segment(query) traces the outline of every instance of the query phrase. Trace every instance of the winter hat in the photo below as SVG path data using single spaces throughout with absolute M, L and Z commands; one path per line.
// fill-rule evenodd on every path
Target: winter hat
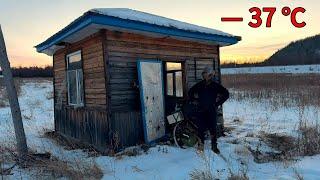
M 203 69 L 202 74 L 206 73 L 210 74 L 214 73 L 213 68 L 209 66 L 207 66 Z

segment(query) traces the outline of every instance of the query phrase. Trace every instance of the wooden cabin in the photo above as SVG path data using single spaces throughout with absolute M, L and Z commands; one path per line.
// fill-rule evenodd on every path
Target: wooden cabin
M 220 47 L 236 44 L 242 38 L 219 31 L 150 14 L 129 9 L 93 9 L 85 13 L 67 26 L 40 44 L 36 46 L 37 51 L 53 57 L 54 81 L 54 114 L 55 130 L 66 137 L 90 144 L 102 151 L 114 146 L 124 147 L 152 141 L 158 139 L 166 133 L 166 116 L 174 111 L 178 103 L 187 98 L 188 89 L 201 80 L 201 72 L 204 67 L 210 66 L 219 72 L 218 80 L 220 81 Z M 219 116 L 219 126 L 223 126 L 222 112 Z M 149 130 L 149 136 L 145 133 Z

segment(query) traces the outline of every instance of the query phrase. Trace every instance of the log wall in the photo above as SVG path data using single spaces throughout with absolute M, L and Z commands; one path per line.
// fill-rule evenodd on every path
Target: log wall
M 122 147 L 133 145 L 143 142 L 143 130 L 141 116 L 139 90 L 134 84 L 138 84 L 137 71 L 137 60 L 142 59 L 155 59 L 165 61 L 172 61 L 183 62 L 184 79 L 185 83 L 184 90 L 186 95 L 188 89 L 201 79 L 201 72 L 204 67 L 209 65 L 218 69 L 219 49 L 217 46 L 177 40 L 169 38 L 158 38 L 129 33 L 111 31 L 105 30 L 83 40 L 58 51 L 54 55 L 54 78 L 55 126 L 56 130 L 68 136 L 102 147 L 113 142 L 115 137 L 119 142 L 119 146 Z M 73 108 L 67 105 L 66 69 L 66 64 L 65 59 L 66 55 L 78 50 L 82 50 L 85 107 L 79 108 Z
M 139 91 L 133 84 L 138 84 L 137 69 L 137 60 L 142 59 L 149 59 L 167 61 L 175 61 L 184 62 L 185 86 L 185 92 L 197 82 L 200 81 L 201 75 L 197 79 L 196 74 L 201 74 L 202 69 L 206 66 L 210 66 L 218 68 L 218 48 L 217 46 L 177 40 L 169 38 L 155 38 L 131 33 L 111 31 L 106 31 L 106 50 L 109 71 L 109 78 L 108 85 L 110 97 L 110 107 L 111 125 L 113 132 L 118 133 L 120 141 L 124 146 L 128 145 L 132 145 L 137 143 L 143 141 L 143 131 L 140 111 L 140 102 Z
M 55 130 L 64 135 L 70 137 L 80 140 L 86 143 L 94 145 L 98 149 L 103 150 L 109 143 L 109 133 L 110 123 L 107 108 L 107 101 L 104 56 L 103 37 L 100 32 L 81 41 L 71 45 L 67 45 L 67 47 L 56 52 L 53 57 L 54 75 L 54 96 Z M 66 67 L 66 55 L 73 52 L 80 50 L 82 54 L 84 89 L 84 107 L 80 107 L 76 108 L 68 105 L 67 92 Z
M 57 108 L 56 107 L 54 115 L 55 121 L 55 130 L 61 133 L 65 136 L 74 138 L 82 142 L 93 145 L 94 147 L 103 152 L 105 152 L 109 146 L 109 130 L 108 132 L 109 126 L 108 115 L 105 109 L 93 108 L 95 109 L 89 108 L 71 108 L 73 107 L 63 105 L 61 109 Z
M 131 85 L 135 82 L 137 82 L 137 59 L 156 59 L 164 61 L 178 61 L 185 62 L 186 76 L 186 86 L 189 88 L 201 79 L 196 77 L 196 73 L 201 74 L 202 69 L 206 66 L 210 66 L 214 67 L 214 62 L 217 62 L 218 58 L 218 47 L 213 45 L 209 45 L 186 41 L 181 41 L 169 38 L 155 38 L 129 33 L 109 31 L 106 31 L 108 61 L 110 70 L 110 80 L 109 82 L 111 97 L 110 101 L 111 105 L 111 111 L 115 110 L 118 111 L 131 110 L 129 111 L 139 110 L 139 91 Z

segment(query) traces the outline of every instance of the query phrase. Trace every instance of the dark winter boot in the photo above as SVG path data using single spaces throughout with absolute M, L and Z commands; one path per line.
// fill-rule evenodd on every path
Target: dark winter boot
M 219 154 L 220 154 L 220 151 L 217 146 L 217 143 L 213 144 L 212 143 L 212 148 L 211 148 L 214 153 Z
M 200 142 L 199 143 L 197 147 L 197 152 L 200 153 L 204 152 L 204 143 Z
M 197 152 L 199 152 L 199 153 L 204 151 L 204 138 L 202 139 L 200 139 L 199 143 L 198 141 Z
M 220 151 L 217 146 L 217 141 L 216 136 L 212 136 L 211 143 L 211 148 L 214 153 L 219 154 L 220 154 Z

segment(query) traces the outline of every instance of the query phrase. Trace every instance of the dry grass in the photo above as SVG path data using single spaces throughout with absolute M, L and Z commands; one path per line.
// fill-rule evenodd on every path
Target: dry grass
M 288 155 L 292 153 L 289 152 L 294 151 L 295 148 L 296 150 L 296 138 L 289 136 L 281 134 L 273 133 L 275 134 L 269 134 L 262 132 L 260 136 L 260 137 L 267 145 L 280 152 Z
M 304 121 L 305 122 L 300 123 L 299 128 L 299 134 L 298 138 L 296 142 L 298 149 L 299 154 L 305 156 L 314 156 L 312 155 L 320 154 L 320 129 L 319 125 L 306 125 L 308 124 Z
M 245 146 L 236 146 L 235 150 L 234 151 L 235 153 L 241 157 L 249 157 L 251 153 L 250 152 Z M 238 142 L 237 142 L 238 144 L 240 143 Z
M 5 107 L 9 106 L 7 95 L 7 94 L 3 78 L 0 78 L 0 109 L 1 107 Z M 21 91 L 21 86 L 22 86 L 24 82 L 23 83 L 23 79 L 19 78 L 15 78 L 14 80 L 15 86 L 18 96 L 20 95 Z
M 192 171 L 191 171 L 189 175 L 190 179 L 195 180 L 213 180 L 218 178 L 215 178 L 213 173 L 213 169 L 211 165 L 211 163 L 214 157 L 210 154 L 204 153 L 206 152 L 197 153 L 199 154 L 197 155 L 202 159 L 203 163 L 204 166 L 201 168 L 197 168 Z
M 7 101 L 4 99 L 0 99 L 0 108 L 7 107 L 8 105 Z M 0 91 L 0 93 L 1 93 L 1 92 Z
M 249 151 L 250 151 L 254 158 L 254 161 L 258 163 L 265 163 L 269 162 L 278 161 L 286 162 L 295 159 L 297 155 L 296 150 L 296 142 L 295 144 L 296 139 L 290 136 L 285 135 L 281 134 L 269 134 L 262 132 L 259 137 L 261 142 L 265 143 L 270 147 L 277 151 L 278 152 L 262 152 L 258 146 L 255 150 L 249 147 L 248 146 Z
M 41 83 L 45 81 L 47 81 L 52 82 L 52 78 L 14 78 L 15 87 L 18 95 L 18 97 L 21 93 L 21 86 L 26 83 L 28 82 L 37 83 Z M 0 78 L 0 108 L 9 106 L 9 104 L 6 91 L 4 82 L 3 78 Z M 53 97 L 53 92 L 51 92 L 47 94 L 46 98 L 49 100 L 51 100 Z M 43 87 L 45 87 L 44 85 Z
M 309 105 L 320 106 L 320 74 L 301 74 L 297 75 L 291 74 L 239 74 L 237 75 L 222 75 L 222 82 L 224 86 L 230 89 L 236 91 L 231 91 L 231 96 L 233 99 L 240 100 L 244 99 L 249 100 L 253 99 L 261 101 L 262 100 L 266 100 L 276 107 L 287 107 L 299 105 Z
M 249 176 L 248 178 L 247 174 L 231 174 L 228 178 L 228 180 L 249 180 Z
M 132 157 L 141 155 L 143 151 L 141 147 L 139 146 L 131 146 L 133 147 L 129 147 L 125 149 L 124 150 L 114 154 L 110 154 L 113 156 L 118 160 L 124 158 L 122 157 L 127 156 Z
M 104 155 L 104 153 L 100 152 L 92 146 L 88 144 L 80 142 L 81 141 L 70 139 L 72 138 L 67 138 L 58 133 L 54 131 L 50 131 L 44 130 L 45 131 L 44 136 L 46 138 L 51 139 L 60 146 L 64 147 L 67 150 L 73 150 L 80 149 L 87 152 L 89 155 L 90 156 L 96 157 L 100 155 Z
M 210 170 L 208 170 L 196 169 L 192 171 L 189 175 L 190 175 L 190 179 L 193 180 L 213 180 L 215 179 L 212 174 Z
M 320 129 L 318 124 L 314 125 L 310 125 L 310 121 L 306 121 L 302 119 L 303 110 L 309 106 L 320 107 L 320 74 L 253 74 L 239 74 L 237 75 L 222 75 L 222 81 L 225 86 L 231 90 L 231 98 L 239 101 L 244 100 L 262 102 L 266 102 L 273 108 L 279 108 L 298 107 L 301 115 L 299 124 L 297 131 L 299 135 L 296 137 L 292 137 L 281 134 L 271 134 L 261 133 L 259 138 L 269 146 L 281 153 L 263 154 L 257 150 L 250 149 L 256 160 L 261 162 L 293 159 L 299 156 L 308 156 L 318 154 L 320 154 Z M 313 122 L 319 120 L 314 118 Z
M 271 147 L 281 153 L 275 153 L 263 154 L 256 150 L 250 150 L 255 158 L 255 161 L 260 163 L 264 162 L 275 161 L 282 161 L 293 160 L 300 156 L 312 156 L 320 153 L 320 129 L 318 125 L 312 126 L 307 126 L 304 122 L 302 126 L 301 124 L 298 129 L 299 134 L 298 137 L 293 137 L 285 135 L 279 134 L 270 134 L 262 133 L 260 136 L 261 140 Z
M 296 180 L 304 180 L 304 178 L 302 174 L 297 171 L 298 170 L 294 168 L 294 173 Z
M 0 148 L 0 176 L 5 179 L 10 177 L 13 173 L 12 171 L 14 167 L 18 167 L 18 169 L 25 171 L 34 179 L 60 179 L 58 178 L 67 179 L 100 179 L 103 177 L 103 173 L 96 163 L 92 162 L 89 164 L 79 164 L 80 160 L 77 162 L 64 161 L 58 158 L 53 156 L 49 153 L 45 153 L 41 154 L 30 151 L 26 159 L 22 162 L 17 162 L 17 156 L 15 150 L 6 148 Z M 11 166 L 5 168 L 2 165 L 2 164 Z M 17 174 L 14 175 L 17 177 Z
M 237 172 L 233 172 L 230 168 L 229 166 L 228 168 L 229 172 L 229 176 L 226 178 L 229 180 L 249 180 L 248 171 L 249 170 L 248 167 L 248 163 L 246 161 L 240 160 L 240 169 L 237 170 Z M 249 153 L 249 151 L 247 150 L 244 149 L 246 148 L 241 148 L 242 150 L 240 151 L 245 151 L 245 153 Z
M 103 173 L 99 167 L 94 163 L 90 166 L 81 167 L 79 166 L 73 167 L 70 163 L 66 161 L 62 161 L 55 157 L 50 157 L 52 158 L 35 158 L 27 163 L 31 166 L 27 167 L 34 171 L 33 176 L 42 179 L 46 177 L 51 178 L 58 179 L 56 178 L 78 179 L 101 179 L 103 175 Z

